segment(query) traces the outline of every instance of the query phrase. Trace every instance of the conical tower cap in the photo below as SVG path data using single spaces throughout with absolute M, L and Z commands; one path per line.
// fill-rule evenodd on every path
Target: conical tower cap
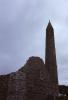
M 49 20 L 46 30 L 53 29 L 52 24 L 51 24 L 50 20 Z

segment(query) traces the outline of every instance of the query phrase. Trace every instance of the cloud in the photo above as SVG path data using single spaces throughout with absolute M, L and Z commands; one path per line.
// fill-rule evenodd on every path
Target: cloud
M 63 82 L 64 79 L 66 83 L 67 81 L 67 73 L 68 67 L 67 69 L 68 61 L 67 63 L 68 57 L 67 58 L 68 52 L 68 46 L 67 48 L 68 40 L 68 28 L 67 30 L 68 24 L 68 11 L 67 13 L 68 6 L 68 2 L 67 0 L 63 1 L 65 0 L 50 0 L 29 0 L 0 0 L 0 74 L 3 74 L 8 73 L 14 71 L 15 71 L 25 64 L 29 56 L 39 56 L 44 59 L 45 57 L 45 29 L 47 25 L 49 19 L 51 19 L 54 28 L 55 34 L 55 38 L 57 57 L 58 67 L 59 71 L 58 69 L 60 83 L 64 83 Z M 64 73 L 62 76 L 62 72 Z M 66 71 L 66 75 L 65 73 Z

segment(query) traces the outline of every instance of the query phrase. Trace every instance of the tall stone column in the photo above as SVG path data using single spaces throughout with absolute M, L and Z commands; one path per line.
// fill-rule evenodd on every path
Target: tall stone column
M 54 31 L 52 26 L 50 22 L 50 20 L 46 29 L 46 51 L 45 62 L 45 66 L 47 69 L 50 76 L 51 83 L 50 84 L 52 87 L 52 94 L 54 95 L 58 95 L 58 81 L 57 68 L 56 56 L 55 45 L 54 35 Z

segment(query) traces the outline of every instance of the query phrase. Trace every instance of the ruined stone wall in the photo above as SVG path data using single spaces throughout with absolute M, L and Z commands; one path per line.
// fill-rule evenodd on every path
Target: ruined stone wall
M 48 84 L 50 84 L 50 80 L 49 75 L 46 69 L 45 68 L 44 62 L 43 62 L 41 58 L 37 57 L 33 57 L 29 58 L 29 60 L 27 61 L 26 68 L 26 88 L 27 90 L 26 94 L 27 100 L 45 100 L 48 94 L 51 94 L 51 90 L 52 90 L 51 86 Z
M 0 75 L 0 100 L 6 100 L 7 96 L 8 87 L 9 75 Z
M 26 83 L 25 76 L 26 78 L 26 76 L 24 72 L 18 71 L 20 72 L 12 73 L 10 76 L 10 77 L 8 85 L 8 93 L 7 100 L 25 100 L 26 96 L 25 97 L 26 90 L 26 85 L 25 87 Z
M 27 62 L 24 66 L 25 67 L 23 67 L 16 72 L 5 76 L 0 76 L 0 96 L 1 100 L 44 100 L 46 99 L 48 95 L 52 95 L 55 92 L 51 83 L 50 75 L 49 74 L 47 69 L 46 68 L 44 63 L 42 59 L 38 57 L 30 57 Z
M 8 87 L 7 100 L 16 100 L 16 87 L 15 76 L 16 74 L 15 73 L 11 73 L 9 78 Z

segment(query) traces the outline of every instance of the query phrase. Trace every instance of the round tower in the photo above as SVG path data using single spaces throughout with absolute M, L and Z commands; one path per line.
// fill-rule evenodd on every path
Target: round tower
M 52 26 L 50 20 L 49 22 L 46 29 L 46 51 L 45 62 L 45 66 L 47 69 L 50 76 L 51 83 L 50 83 L 52 87 L 52 91 L 54 95 L 58 95 L 58 81 L 57 68 L 56 55 L 55 45 L 54 34 L 54 30 Z

